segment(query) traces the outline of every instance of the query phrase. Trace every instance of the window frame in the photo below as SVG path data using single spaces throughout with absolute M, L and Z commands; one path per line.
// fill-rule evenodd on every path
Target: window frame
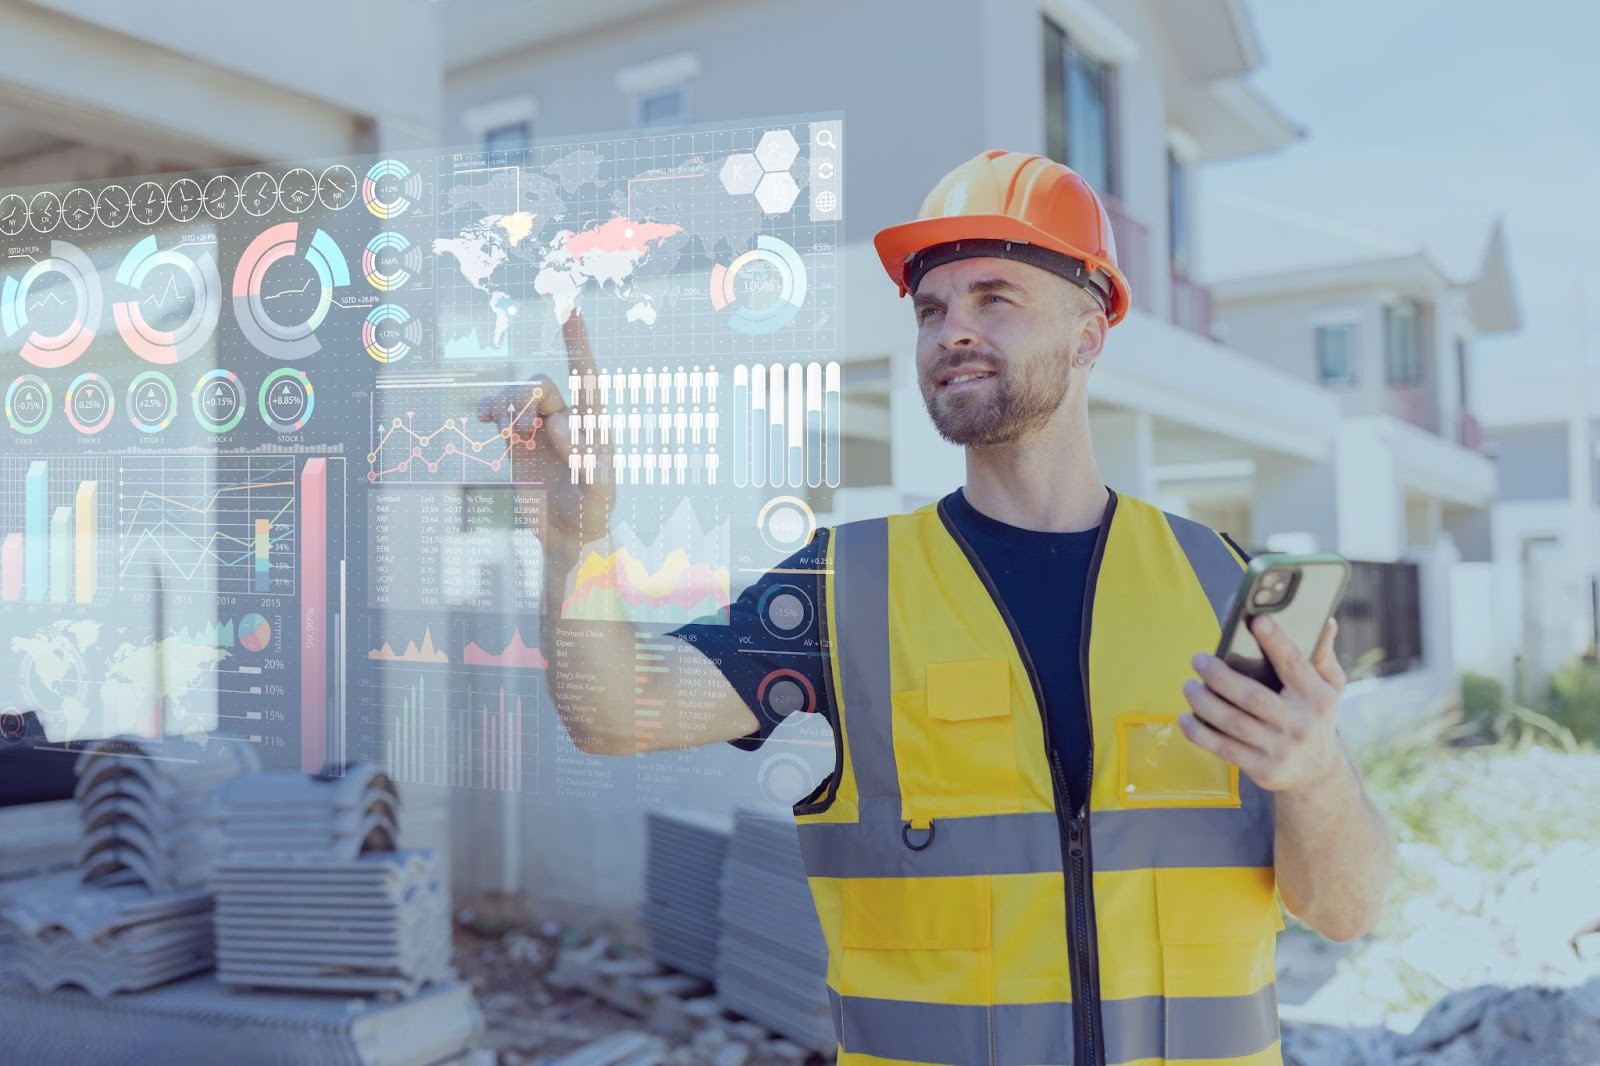
M 1361 378 L 1361 328 L 1359 320 L 1352 317 L 1340 316 L 1312 320 L 1312 355 L 1318 385 L 1331 388 L 1351 388 L 1359 386 Z M 1341 331 L 1345 337 L 1344 359 L 1346 372 L 1344 376 L 1328 376 L 1328 367 L 1321 344 L 1322 338 L 1330 331 Z
M 480 147 L 486 152 L 521 151 L 531 146 L 533 138 L 532 122 L 528 120 L 518 120 L 484 130 L 480 137 Z M 521 130 L 515 141 L 499 142 L 496 135 L 512 130 Z
M 1183 159 L 1172 144 L 1167 146 L 1167 195 L 1169 264 L 1174 272 L 1187 279 L 1191 274 L 1194 260 L 1194 221 L 1192 207 L 1192 168 L 1190 163 Z
M 499 98 L 465 109 L 461 116 L 462 122 L 483 151 L 520 151 L 532 146 L 538 109 L 536 99 L 531 94 L 518 94 Z M 516 127 L 523 127 L 523 142 L 516 145 L 493 145 L 491 135 Z
M 651 129 L 685 125 L 693 122 L 693 81 L 686 80 L 635 93 L 632 98 L 632 127 L 636 129 Z M 681 102 L 680 110 L 671 121 L 646 121 L 644 111 L 647 102 L 670 94 L 677 94 Z
M 1119 63 L 1114 58 L 1098 55 L 1049 13 L 1041 13 L 1044 55 L 1046 154 L 1080 173 L 1099 194 L 1120 198 L 1122 187 Z M 1073 114 L 1075 95 L 1071 90 L 1076 75 L 1093 83 L 1098 91 L 1104 135 L 1100 148 L 1104 159 L 1104 176 L 1088 173 L 1088 161 L 1073 158 Z
M 1424 327 L 1425 310 L 1421 302 L 1412 298 L 1404 298 L 1385 303 L 1383 309 L 1383 340 L 1385 384 L 1392 388 L 1420 388 L 1425 384 L 1426 372 Z M 1399 342 L 1402 335 L 1407 343 Z
M 688 51 L 680 51 L 620 68 L 615 77 L 616 87 L 626 102 L 628 123 L 632 129 L 656 129 L 689 124 L 695 121 L 694 113 L 695 99 L 693 89 L 703 70 L 698 54 Z M 682 104 L 679 115 L 671 122 L 655 122 L 647 124 L 643 121 L 643 109 L 649 101 L 659 98 L 670 92 L 678 93 Z

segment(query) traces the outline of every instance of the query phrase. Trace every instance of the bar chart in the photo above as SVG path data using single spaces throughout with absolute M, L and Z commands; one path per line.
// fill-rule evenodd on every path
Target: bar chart
M 31 458 L 7 457 L 0 460 L 0 600 L 7 602 L 62 603 L 90 605 L 107 603 L 115 588 L 114 519 L 115 460 L 74 457 Z
M 733 396 L 732 426 L 733 480 L 738 487 L 838 487 L 841 476 L 842 418 L 841 371 L 839 363 L 802 363 L 735 365 L 732 376 Z
M 533 792 L 537 774 L 537 730 L 524 728 L 526 711 L 531 709 L 534 696 L 509 691 L 503 686 L 467 687 L 464 692 L 451 689 L 442 679 L 419 673 L 411 684 L 389 686 L 385 704 L 389 709 L 381 745 L 386 770 L 396 781 L 481 788 L 514 792 Z

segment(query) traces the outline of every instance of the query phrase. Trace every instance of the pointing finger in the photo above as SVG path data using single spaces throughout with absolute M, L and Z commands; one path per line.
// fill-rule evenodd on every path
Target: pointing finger
M 594 370 L 596 365 L 585 322 L 581 314 L 575 308 L 563 324 L 563 333 L 571 369 L 581 373 Z

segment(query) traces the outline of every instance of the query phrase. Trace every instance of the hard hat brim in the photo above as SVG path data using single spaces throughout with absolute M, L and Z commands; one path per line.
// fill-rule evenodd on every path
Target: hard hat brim
M 1130 290 L 1122 273 L 1109 259 L 1057 239 L 1040 229 L 1007 214 L 953 216 L 922 219 L 886 228 L 875 235 L 874 244 L 882 264 L 903 297 L 909 293 L 906 279 L 909 260 L 919 252 L 936 245 L 965 240 L 1008 240 L 1037 246 L 1083 261 L 1092 270 L 1102 270 L 1110 277 L 1112 284 L 1111 307 L 1106 316 L 1112 326 L 1125 317 L 1130 304 Z

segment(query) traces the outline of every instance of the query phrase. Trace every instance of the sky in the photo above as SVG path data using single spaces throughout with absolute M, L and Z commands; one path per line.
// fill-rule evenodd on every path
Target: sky
M 1482 361 L 1570 360 L 1578 346 L 1576 287 L 1584 292 L 1586 357 L 1600 361 L 1600 60 L 1600 4 L 1582 0 L 1524 0 L 1516 5 L 1475 0 L 1246 0 L 1266 59 L 1250 79 L 1288 119 L 1306 131 L 1302 139 L 1274 155 L 1210 164 L 1200 177 L 1201 189 L 1241 194 L 1381 230 L 1421 218 L 1491 211 L 1504 218 L 1507 248 L 1524 326 L 1517 333 L 1479 339 L 1475 356 Z

